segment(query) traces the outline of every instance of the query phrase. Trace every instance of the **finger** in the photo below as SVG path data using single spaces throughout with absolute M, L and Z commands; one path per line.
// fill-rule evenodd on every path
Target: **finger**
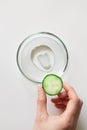
M 62 103 L 66 106 L 67 106 L 68 101 L 64 100 Z
M 37 114 L 44 114 L 42 113 L 46 114 L 47 112 L 47 100 L 46 95 L 42 87 L 38 87 L 38 93 L 37 106 Z
M 67 93 L 68 92 L 64 91 L 60 93 L 59 92 L 58 97 L 62 98 L 66 98 L 67 97 Z
M 63 104 L 55 104 L 55 107 L 61 109 L 65 109 L 67 107 Z
M 74 88 L 69 85 L 64 83 L 63 86 L 66 92 L 69 97 L 69 99 L 77 98 L 78 97 L 74 89 Z
M 54 104 L 58 104 L 65 105 L 66 106 L 68 102 L 69 101 L 63 100 L 61 100 L 58 102 Z
M 59 97 L 55 98 L 52 98 L 51 101 L 53 103 L 64 102 L 64 101 L 68 102 L 69 98 L 68 100 L 68 97 L 64 98 L 65 99 L 61 98 L 57 98 Z
M 58 98 L 53 98 L 52 97 L 51 102 L 56 103 L 60 102 L 61 100 L 62 102 L 62 99 L 57 97 Z
M 80 99 L 80 104 L 79 104 L 80 106 L 79 106 L 79 109 L 74 119 L 75 120 L 75 129 L 77 125 L 78 120 L 81 110 L 83 104 L 83 101 Z M 75 130 L 76 130 L 76 129 Z
M 72 87 L 67 84 L 64 84 L 63 86 L 67 93 L 69 97 L 69 102 L 68 103 L 65 111 L 64 114 L 66 114 L 66 117 L 70 118 L 76 115 L 79 109 L 80 109 L 79 106 L 80 108 L 79 103 L 80 101 L 75 91 Z
M 79 115 L 81 110 L 82 105 L 80 105 L 80 101 L 81 102 L 79 98 L 76 98 L 76 99 L 69 101 L 69 103 L 67 105 L 65 112 L 66 117 L 69 119 L 74 118 L 72 119 L 78 120 Z

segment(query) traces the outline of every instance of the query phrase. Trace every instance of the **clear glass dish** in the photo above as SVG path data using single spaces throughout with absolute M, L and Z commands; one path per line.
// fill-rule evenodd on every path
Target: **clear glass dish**
M 43 78 L 46 74 L 52 73 L 57 75 L 61 77 L 65 71 L 67 67 L 68 63 L 68 53 L 67 49 L 65 45 L 61 39 L 55 35 L 51 33 L 45 32 L 38 32 L 40 33 L 33 34 L 24 39 L 20 45 L 19 46 L 17 52 L 17 64 L 19 69 L 24 76 L 28 79 L 34 82 L 41 83 Z

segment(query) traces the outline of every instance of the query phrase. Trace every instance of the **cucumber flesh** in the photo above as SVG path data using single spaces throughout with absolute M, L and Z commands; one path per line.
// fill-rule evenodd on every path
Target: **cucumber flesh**
M 63 86 L 63 82 L 61 78 L 58 76 L 54 74 L 49 74 L 45 76 L 42 82 L 42 86 L 45 92 L 49 95 L 53 96 L 58 94 L 59 92 L 60 94 L 60 90 L 61 91 Z

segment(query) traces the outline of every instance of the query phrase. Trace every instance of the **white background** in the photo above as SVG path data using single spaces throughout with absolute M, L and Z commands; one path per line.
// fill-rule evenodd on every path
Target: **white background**
M 16 55 L 17 49 L 21 41 L 27 36 L 33 33 L 44 31 L 50 32 L 55 34 L 61 38 L 68 48 L 70 60 L 69 61 L 69 65 L 68 72 L 66 72 L 66 76 L 65 81 L 72 85 L 75 89 L 80 97 L 81 98 L 83 99 L 84 103 L 82 111 L 79 119 L 78 126 L 77 130 L 87 130 L 87 74 L 87 20 L 87 1 L 85 0 L 0 0 L 0 130 L 31 130 L 33 124 L 36 111 L 37 85 L 38 87 L 38 85 L 31 82 L 24 78 L 19 71 L 19 70 L 16 63 Z M 56 111 L 57 111 L 51 103 L 51 107 L 49 110 L 51 114 Z

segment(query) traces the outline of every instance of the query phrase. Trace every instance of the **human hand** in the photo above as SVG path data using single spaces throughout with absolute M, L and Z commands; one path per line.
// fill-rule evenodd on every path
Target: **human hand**
M 33 130 L 76 130 L 76 128 L 77 124 L 81 109 L 83 103 L 81 99 L 79 98 L 78 97 L 74 89 L 70 86 L 66 84 L 63 84 L 63 88 L 64 86 L 65 91 L 63 91 L 63 92 L 59 94 L 58 98 L 56 98 L 52 99 L 52 101 L 58 109 L 59 108 L 64 109 L 63 113 L 60 115 L 52 116 L 48 115 L 47 110 L 47 100 L 46 95 L 42 87 L 39 87 L 38 90 L 37 108 L 37 110 L 35 122 L 33 128 Z

